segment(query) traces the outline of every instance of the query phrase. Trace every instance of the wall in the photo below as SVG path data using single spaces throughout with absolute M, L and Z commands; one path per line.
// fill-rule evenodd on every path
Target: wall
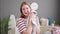
M 58 12 L 59 14 L 58 9 L 58 0 L 1 0 L 1 4 L 0 8 L 1 6 L 0 10 L 1 9 L 0 13 L 1 11 L 0 15 L 1 13 L 1 18 L 2 18 L 6 17 L 5 18 L 9 17 L 9 15 L 13 14 L 17 17 L 15 18 L 19 18 L 20 15 L 19 10 L 20 5 L 22 1 L 26 1 L 30 3 L 31 4 L 33 2 L 37 2 L 39 5 L 39 9 L 37 10 L 38 12 L 39 19 L 41 17 L 48 18 L 48 17 L 52 18 L 56 20 L 56 24 L 58 24 Z
M 58 23 L 60 26 L 60 0 L 58 0 Z
M 1 0 L 0 1 L 0 18 L 1 16 Z

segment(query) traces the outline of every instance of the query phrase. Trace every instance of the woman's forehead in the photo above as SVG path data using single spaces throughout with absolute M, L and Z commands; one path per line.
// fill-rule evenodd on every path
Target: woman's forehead
M 30 8 L 28 7 L 30 6 L 26 5 L 21 6 L 24 8 L 25 7 Z

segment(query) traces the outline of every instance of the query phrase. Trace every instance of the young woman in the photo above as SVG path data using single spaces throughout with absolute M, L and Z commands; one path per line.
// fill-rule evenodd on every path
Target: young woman
M 25 2 L 22 2 L 20 9 L 21 15 L 19 19 L 17 19 L 17 26 L 20 33 L 21 34 L 32 34 L 32 21 L 33 15 L 31 13 L 31 8 L 29 4 Z M 40 28 L 38 21 L 37 24 L 38 22 L 36 29 L 36 34 L 40 34 L 40 30 L 39 26 Z M 28 22 L 28 18 L 28 16 L 30 18 Z M 27 24 L 28 23 L 28 26 Z

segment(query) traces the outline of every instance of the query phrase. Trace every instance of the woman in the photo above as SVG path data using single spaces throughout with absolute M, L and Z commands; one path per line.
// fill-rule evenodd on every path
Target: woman
M 31 13 L 31 8 L 29 4 L 25 2 L 22 2 L 20 9 L 21 13 L 21 15 L 19 19 L 17 19 L 17 26 L 20 33 L 21 34 L 32 34 L 32 21 L 33 15 Z M 40 28 L 38 27 L 40 27 L 38 22 L 37 21 L 38 24 L 36 28 L 36 34 L 40 34 Z M 28 18 L 28 16 L 30 18 L 28 22 Z M 27 24 L 28 23 L 28 26 Z

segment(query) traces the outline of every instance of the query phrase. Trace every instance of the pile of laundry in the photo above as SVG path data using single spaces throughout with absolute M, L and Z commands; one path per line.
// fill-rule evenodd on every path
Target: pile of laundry
M 52 27 L 51 32 L 53 34 L 60 34 L 60 27 Z

